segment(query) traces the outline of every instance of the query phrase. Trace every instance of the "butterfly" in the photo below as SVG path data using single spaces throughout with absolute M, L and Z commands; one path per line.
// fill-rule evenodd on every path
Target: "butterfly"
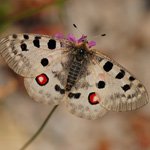
M 101 117 L 109 111 L 116 111 L 118 112 L 134 110 L 143 106 L 148 103 L 148 95 L 145 88 L 139 80 L 123 67 L 108 57 L 104 55 L 99 51 L 95 49 L 90 49 L 97 44 L 93 41 L 87 42 L 87 36 L 83 35 L 79 40 L 76 40 L 73 34 L 69 34 L 67 38 L 63 38 L 63 34 L 58 33 L 53 36 L 23 33 L 25 34 L 12 34 L 0 40 L 0 53 L 11 69 L 18 74 L 24 77 L 24 81 L 25 87 L 28 93 L 35 101 L 46 104 L 58 105 L 60 102 L 64 101 L 66 105 L 67 110 L 78 117 L 92 120 Z

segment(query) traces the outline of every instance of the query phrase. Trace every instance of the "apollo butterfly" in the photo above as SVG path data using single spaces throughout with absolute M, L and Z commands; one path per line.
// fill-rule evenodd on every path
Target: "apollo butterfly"
M 76 40 L 73 34 L 69 34 L 68 38 L 64 38 L 60 32 L 53 36 L 44 35 L 23 33 L 25 34 L 12 34 L 0 40 L 0 53 L 11 69 L 18 74 L 24 77 L 24 84 L 29 95 L 39 103 L 58 105 L 61 101 L 65 101 L 67 110 L 76 116 L 87 119 L 96 119 L 104 115 L 109 111 L 127 111 L 134 110 L 143 106 L 148 103 L 148 95 L 142 83 L 137 79 L 123 67 L 111 59 L 104 55 L 99 51 L 95 49 L 90 49 L 97 44 L 93 41 L 87 42 L 87 36 L 83 35 L 79 40 Z

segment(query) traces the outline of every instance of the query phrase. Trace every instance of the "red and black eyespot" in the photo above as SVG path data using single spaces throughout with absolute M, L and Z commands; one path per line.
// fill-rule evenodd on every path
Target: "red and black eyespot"
M 98 104 L 100 99 L 99 95 L 94 92 L 93 92 L 89 94 L 88 99 L 90 104 L 94 105 Z
M 37 83 L 41 86 L 42 86 L 46 85 L 49 81 L 49 79 L 46 74 L 40 74 L 42 75 L 38 75 L 35 79 Z

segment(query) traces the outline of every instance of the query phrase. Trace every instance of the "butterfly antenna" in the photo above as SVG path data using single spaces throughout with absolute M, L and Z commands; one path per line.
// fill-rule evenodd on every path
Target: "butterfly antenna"
M 106 34 L 102 34 L 100 35 L 99 35 L 89 38 L 91 40 L 92 39 L 96 39 L 102 36 L 104 36 L 102 37 L 106 36 Z
M 103 37 L 106 36 L 105 32 L 104 34 L 98 35 L 91 38 L 90 39 L 95 39 L 100 37 L 103 36 Z M 76 28 L 81 35 L 84 35 L 79 29 L 76 24 L 73 24 L 74 28 Z M 89 38 L 87 39 L 89 40 Z
M 103 36 L 103 37 L 107 35 L 106 34 L 103 34 L 99 35 L 92 37 L 92 39 L 95 39 L 100 37 Z
M 84 35 L 79 29 L 76 25 L 77 24 L 73 24 L 73 25 L 78 31 L 81 35 Z

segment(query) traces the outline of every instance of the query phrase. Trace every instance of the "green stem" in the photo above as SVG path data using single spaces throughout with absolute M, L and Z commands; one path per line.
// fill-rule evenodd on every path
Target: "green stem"
M 59 105 L 55 105 L 52 110 L 51 110 L 49 114 L 46 118 L 42 125 L 41 126 L 37 131 L 31 138 L 32 139 L 30 139 L 24 144 L 20 150 L 25 150 L 25 148 L 27 148 L 32 142 L 39 134 L 45 126 L 48 121 L 58 106 Z

